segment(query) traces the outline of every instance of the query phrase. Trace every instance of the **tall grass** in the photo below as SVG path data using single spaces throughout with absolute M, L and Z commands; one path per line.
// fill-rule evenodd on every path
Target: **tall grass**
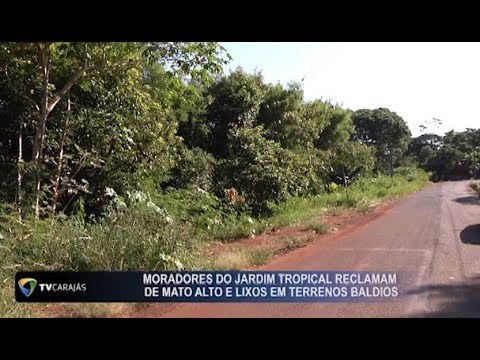
M 73 219 L 53 223 L 49 220 L 42 221 L 28 220 L 20 225 L 13 216 L 4 216 L 1 223 L 0 234 L 0 310 L 0 316 L 28 316 L 27 306 L 14 303 L 13 296 L 13 280 L 15 272 L 22 270 L 36 271 L 41 270 L 57 271 L 70 270 L 161 270 L 181 269 L 190 266 L 195 239 L 191 236 L 192 230 L 188 225 L 171 223 L 152 209 L 131 208 L 124 212 L 92 224 L 84 224 Z
M 261 233 L 261 232 L 275 227 L 293 225 L 310 220 L 324 213 L 328 213 L 335 210 L 346 208 L 355 208 L 362 212 L 367 211 L 377 203 L 384 200 L 397 198 L 421 189 L 429 183 L 428 175 L 424 170 L 413 168 L 398 168 L 395 172 L 393 177 L 383 175 L 361 178 L 348 188 L 338 188 L 338 191 L 310 197 L 290 197 L 284 202 L 272 206 L 273 215 L 268 218 L 254 220 L 245 215 L 232 219 L 214 228 L 209 234 L 217 238 L 228 241 Z
M 37 221 L 29 219 L 19 224 L 12 208 L 0 209 L 0 316 L 21 317 L 36 315 L 31 304 L 17 304 L 14 300 L 14 273 L 21 270 L 164 270 L 200 268 L 209 263 L 199 257 L 199 245 L 212 238 L 229 241 L 243 237 L 254 236 L 266 230 L 310 220 L 321 214 L 344 208 L 356 207 L 365 211 L 377 200 L 395 198 L 420 189 L 428 183 L 428 175 L 421 170 L 401 169 L 392 177 L 382 176 L 361 179 L 348 188 L 311 197 L 292 197 L 277 205 L 271 205 L 274 214 L 268 218 L 255 219 L 244 213 L 223 212 L 216 207 L 216 199 L 207 194 L 199 193 L 189 197 L 190 205 L 174 209 L 175 200 L 174 193 L 162 199 L 167 212 L 155 207 L 133 205 L 119 212 L 114 212 L 100 221 L 89 223 L 75 216 L 53 222 L 49 220 Z M 217 266 L 222 267 L 233 262 L 257 264 L 266 262 L 270 257 L 270 252 L 260 249 L 254 253 L 221 260 Z M 289 242 L 287 248 L 294 246 Z
M 322 222 L 313 222 L 309 224 L 308 224 L 307 228 L 319 234 L 325 234 L 329 232 L 330 230 L 329 225 Z

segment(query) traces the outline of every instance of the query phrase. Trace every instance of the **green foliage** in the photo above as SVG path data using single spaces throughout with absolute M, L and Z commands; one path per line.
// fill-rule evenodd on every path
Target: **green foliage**
M 23 317 L 32 315 L 32 308 L 14 303 L 12 281 L 16 271 L 107 270 L 171 270 L 187 268 L 191 263 L 193 240 L 191 226 L 172 222 L 154 209 L 134 206 L 115 216 L 108 217 L 99 222 L 84 224 L 75 217 L 62 221 L 51 222 L 50 220 L 27 220 L 20 225 L 13 216 L 4 213 L 0 222 L 0 257 L 2 261 L 0 265 L 0 316 L 18 316 Z
M 319 212 L 326 212 L 330 209 L 341 207 L 350 207 L 355 206 L 366 199 L 372 200 L 397 197 L 420 189 L 428 183 L 428 174 L 424 171 L 420 169 L 410 168 L 405 168 L 397 173 L 392 177 L 381 175 L 373 177 L 362 177 L 349 187 L 338 192 L 334 192 L 315 196 L 305 197 L 291 197 L 285 202 L 277 205 L 274 209 L 274 215 L 269 220 L 270 223 L 276 225 L 287 225 L 312 218 L 318 216 Z
M 374 167 L 374 152 L 373 147 L 355 142 L 350 140 L 355 130 L 352 120 L 352 112 L 327 104 L 323 104 L 323 115 L 325 119 L 320 133 L 315 142 L 316 147 L 320 150 L 319 156 L 323 161 L 319 175 L 322 178 L 327 182 L 333 182 L 347 186 L 357 178 L 362 175 L 368 175 Z M 317 103 L 317 107 L 322 104 Z
M 229 158 L 222 163 L 220 171 L 220 182 L 224 188 L 234 187 L 245 196 L 247 204 L 250 205 L 255 215 L 269 212 L 269 202 L 280 202 L 284 200 L 290 195 L 296 195 L 306 192 L 311 182 L 315 176 L 308 159 L 281 147 L 279 143 L 265 139 L 262 127 L 241 127 L 231 129 L 229 136 Z
M 322 115 L 326 116 L 327 120 L 316 141 L 316 147 L 321 150 L 338 149 L 342 149 L 349 141 L 352 134 L 355 130 L 352 120 L 351 111 L 347 110 L 327 104 L 322 105 L 318 103 L 321 109 Z
M 212 188 L 212 184 L 214 173 L 215 160 L 211 154 L 199 148 L 188 149 L 186 148 L 182 148 L 179 153 L 178 157 L 175 162 L 176 163 L 170 173 L 171 180 L 169 182 L 170 185 L 176 188 L 185 188 L 190 187 L 199 188 L 209 192 Z
M 253 218 L 246 214 L 230 214 L 224 216 L 221 222 L 219 222 L 210 228 L 206 233 L 208 237 L 225 241 L 231 241 L 251 236 L 261 233 L 266 228 L 266 224 L 259 220 Z
M 415 138 L 412 138 L 409 144 L 408 149 L 408 153 L 413 156 L 417 156 L 420 152 L 425 146 L 429 146 L 431 149 L 436 150 L 443 144 L 442 137 L 435 134 L 423 134 Z
M 418 161 L 420 166 L 425 167 L 427 167 L 428 161 L 434 156 L 435 152 L 430 145 L 424 145 L 421 149 L 417 156 Z
M 268 201 L 278 200 L 279 201 L 285 199 L 288 194 L 288 180 L 285 176 L 285 168 L 281 166 L 286 151 L 277 143 L 273 141 L 265 139 L 262 128 L 239 127 L 231 130 L 229 135 L 229 158 L 222 164 L 221 173 L 221 182 L 224 188 L 228 188 L 232 187 L 238 190 L 246 198 L 247 204 L 253 207 L 254 213 L 258 213 L 268 211 Z M 234 174 L 233 179 L 230 174 Z
M 283 147 L 291 149 L 312 147 L 316 128 L 312 131 L 306 127 L 305 119 L 302 113 L 303 101 L 303 90 L 298 83 L 290 83 L 285 89 L 281 84 L 273 85 L 268 85 L 264 99 L 260 107 L 256 122 L 259 125 L 263 125 L 265 132 L 267 138 L 279 142 Z
M 229 130 L 235 126 L 252 126 L 258 114 L 260 106 L 264 98 L 265 88 L 261 74 L 248 74 L 239 68 L 228 76 L 222 77 L 208 89 L 207 94 L 214 100 L 208 105 L 206 121 L 208 125 L 211 129 L 210 152 L 216 157 L 224 158 L 227 153 L 227 141 Z
M 75 220 L 52 223 L 48 221 L 26 222 L 22 225 L 10 224 L 4 224 L 10 234 L 5 238 L 3 250 L 6 261 L 5 265 L 11 270 L 15 268 L 34 270 L 141 270 L 154 269 L 161 270 L 183 268 L 182 262 L 189 240 L 189 232 L 188 227 L 178 226 L 168 221 L 153 209 L 137 209 L 133 207 L 113 218 L 107 218 L 98 223 L 83 225 Z
M 214 195 L 200 188 L 193 188 L 176 190 L 171 188 L 161 194 L 154 196 L 154 203 L 164 210 L 176 221 L 193 227 L 194 231 L 201 233 L 212 228 L 222 223 L 224 215 L 222 211 L 222 202 Z
M 31 309 L 14 302 L 11 280 L 17 270 L 163 270 L 196 268 L 204 259 L 197 258 L 196 245 L 198 240 L 208 238 L 231 240 L 258 234 L 268 229 L 310 220 L 339 207 L 365 206 L 366 199 L 393 198 L 417 190 L 428 183 L 427 173 L 417 169 L 404 168 L 397 171 L 393 177 L 382 176 L 359 179 L 347 189 L 317 196 L 301 197 L 290 197 L 285 201 L 273 206 L 273 215 L 269 218 L 254 219 L 246 214 L 237 214 L 221 211 L 221 200 L 206 192 L 197 190 L 170 190 L 163 194 L 152 196 L 139 192 L 131 192 L 123 201 L 110 192 L 110 197 L 125 205 L 111 208 L 109 215 L 97 222 L 83 222 L 78 216 L 59 221 L 43 220 L 39 221 L 27 220 L 19 224 L 11 206 L 4 206 L 0 214 L 0 256 L 3 260 L 0 266 L 0 315 L 5 316 L 28 316 Z M 275 254 L 304 245 L 307 239 L 289 239 L 277 250 L 264 249 L 230 259 L 224 267 L 230 268 L 232 261 L 241 265 L 263 264 Z M 323 225 L 318 225 L 318 229 L 323 232 Z
M 332 182 L 326 186 L 326 190 L 328 193 L 332 193 L 336 192 L 340 189 L 338 185 L 334 182 Z
M 400 195 L 425 185 L 425 173 L 405 168 L 396 170 L 393 177 L 371 177 L 372 170 L 397 167 L 403 163 L 409 132 L 402 118 L 386 109 L 352 111 L 322 100 L 305 101 L 301 84 L 292 82 L 286 86 L 266 83 L 260 73 L 250 74 L 239 68 L 227 75 L 220 73 L 229 56 L 218 43 L 150 42 L 99 43 L 41 42 L 37 43 L 0 43 L 0 201 L 8 205 L 0 210 L 0 241 L 1 275 L 7 280 L 17 269 L 84 270 L 176 269 L 193 267 L 200 262 L 195 258 L 197 242 L 210 238 L 229 240 L 256 235 L 270 228 L 315 218 L 320 212 L 345 207 L 366 211 L 379 199 Z M 440 141 L 434 136 L 425 136 L 410 142 L 409 155 L 426 168 L 445 175 L 464 165 L 474 174 L 478 171 L 480 131 L 470 129 L 463 133 L 449 133 Z M 236 255 L 231 258 L 239 264 L 261 264 L 278 250 Z M 13 293 L 9 283 L 0 278 L 1 293 Z M 0 312 L 10 311 L 3 296 L 0 303 Z M 294 248 L 301 243 L 290 241 L 280 248 Z M 32 220 L 33 209 L 39 210 L 40 219 Z
M 88 212 L 94 212 L 103 205 L 102 192 L 107 185 L 121 193 L 141 186 L 139 179 L 154 176 L 161 181 L 167 178 L 179 140 L 176 136 L 176 117 L 172 109 L 175 96 L 164 96 L 186 87 L 179 85 L 184 80 L 209 82 L 225 63 L 224 49 L 216 43 L 76 43 L 63 42 L 59 43 L 0 43 L 0 123 L 7 123 L 7 133 L 9 146 L 0 145 L 0 154 L 6 154 L 9 180 L 15 175 L 18 152 L 18 129 L 23 125 L 24 150 L 22 156 L 27 163 L 22 186 L 29 193 L 39 179 L 42 184 L 43 214 L 49 214 L 52 202 L 59 202 L 58 208 L 67 213 L 71 211 L 71 204 L 83 195 Z M 61 187 L 56 195 L 52 187 L 60 159 L 62 167 L 60 171 Z M 67 110 L 66 101 L 67 96 L 72 100 L 72 110 Z M 14 194 L 16 189 L 10 186 L 7 193 Z M 30 209 L 26 196 L 23 208 Z M 48 110 L 42 110 L 46 102 Z M 43 154 L 36 160 L 38 152 Z
M 356 130 L 353 138 L 360 143 L 374 146 L 376 150 L 377 161 L 376 165 L 379 169 L 384 170 L 389 169 L 391 176 L 393 173 L 393 166 L 400 163 L 407 149 L 411 134 L 409 129 L 402 117 L 395 113 L 385 108 L 381 108 L 374 110 L 361 109 L 355 112 L 353 119 Z
M 425 166 L 428 171 L 432 171 L 435 175 L 435 179 L 444 179 L 448 174 L 452 173 L 457 165 L 459 165 L 462 158 L 462 152 L 448 145 L 444 145 L 432 156 L 427 159 Z
M 319 234 L 325 234 L 329 232 L 330 230 L 329 225 L 324 223 L 318 222 L 313 222 L 309 224 L 308 224 L 307 228 Z
M 435 180 L 462 179 L 471 177 L 478 178 L 478 173 L 480 161 L 480 130 L 471 129 L 467 129 L 463 132 L 448 131 L 443 137 L 433 134 L 424 134 L 412 140 L 409 147 L 409 152 L 421 167 L 433 173 L 432 178 Z
M 267 218 L 252 218 L 244 214 L 238 215 L 232 215 L 225 219 L 217 226 L 213 227 L 208 233 L 211 237 L 227 240 L 232 240 L 253 235 L 257 235 L 266 230 L 280 226 L 294 225 L 317 217 L 322 214 L 337 212 L 339 208 L 346 208 L 353 207 L 362 212 L 370 210 L 380 200 L 399 197 L 421 189 L 429 183 L 427 173 L 421 169 L 409 167 L 404 167 L 395 171 L 393 177 L 381 175 L 373 177 L 360 178 L 348 188 L 343 188 L 339 191 L 313 196 L 302 196 L 290 197 L 285 201 L 272 206 L 272 215 Z
M 334 149 L 322 152 L 324 159 L 323 171 L 321 173 L 322 177 L 331 182 L 345 186 L 347 186 L 361 176 L 365 176 L 369 175 L 374 167 L 375 160 L 374 153 L 374 147 L 349 141 L 342 143 L 338 143 Z

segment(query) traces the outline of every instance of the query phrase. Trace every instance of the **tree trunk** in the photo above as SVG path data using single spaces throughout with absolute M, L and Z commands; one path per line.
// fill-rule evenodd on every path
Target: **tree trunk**
M 56 176 L 54 180 L 53 187 L 52 213 L 52 218 L 54 218 L 56 212 L 56 208 L 59 194 L 59 185 L 61 174 L 63 159 L 64 148 L 68 129 L 70 118 L 71 105 L 70 96 L 68 96 L 67 103 L 67 113 L 65 121 L 60 145 L 60 149 L 57 164 L 57 171 Z
M 21 120 L 20 122 L 18 142 L 18 172 L 17 187 L 18 185 L 17 194 L 17 203 L 18 219 L 21 224 L 23 216 L 22 205 L 22 197 L 23 163 L 23 121 Z
M 342 169 L 343 183 L 344 187 L 347 187 L 347 183 L 345 171 L 345 166 L 342 165 Z
M 48 88 L 49 84 L 50 62 L 49 45 L 45 45 L 44 47 L 39 49 L 39 56 L 43 74 L 42 97 L 40 107 L 40 115 L 39 122 L 36 129 L 33 146 L 33 159 L 36 163 L 36 176 L 37 180 L 36 191 L 35 216 L 38 220 L 40 213 L 41 173 L 42 173 L 41 169 L 43 160 L 43 145 L 46 123 L 47 118 L 49 113 L 48 108 Z
M 35 215 L 38 219 L 40 215 L 40 202 L 41 178 L 43 158 L 43 146 L 46 124 L 47 119 L 50 113 L 60 101 L 65 94 L 72 88 L 87 71 L 96 68 L 101 68 L 104 66 L 88 66 L 88 58 L 85 57 L 83 66 L 78 69 L 64 85 L 58 93 L 49 101 L 48 91 L 50 70 L 50 61 L 51 63 L 50 52 L 51 44 L 48 43 L 43 46 L 39 45 L 38 50 L 38 54 L 39 62 L 42 68 L 43 75 L 42 96 L 40 110 L 40 116 L 34 137 L 32 159 L 36 164 L 37 179 L 36 194 Z M 118 62 L 110 66 L 116 66 L 122 63 Z

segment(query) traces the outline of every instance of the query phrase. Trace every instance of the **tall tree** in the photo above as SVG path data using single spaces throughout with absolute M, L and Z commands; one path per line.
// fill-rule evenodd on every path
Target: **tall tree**
M 265 97 L 260 107 L 256 123 L 264 126 L 266 136 L 271 139 L 281 143 L 283 147 L 291 149 L 308 146 L 308 144 L 313 145 L 313 140 L 308 132 L 308 128 L 302 115 L 303 97 L 303 90 L 299 83 L 290 82 L 285 89 L 281 84 L 271 85 L 267 85 Z
M 35 215 L 39 218 L 42 175 L 44 163 L 44 153 L 45 137 L 48 121 L 58 104 L 73 87 L 83 81 L 98 81 L 104 75 L 120 69 L 122 73 L 128 75 L 128 71 L 142 71 L 142 67 L 148 62 L 158 62 L 166 66 L 173 72 L 189 77 L 206 77 L 210 70 L 218 71 L 225 61 L 219 55 L 224 49 L 215 43 L 55 43 L 0 43 L 0 70 L 10 91 L 29 103 L 37 114 L 37 119 L 34 124 L 33 139 L 31 149 L 31 161 L 35 164 L 36 178 Z
M 437 135 L 432 133 L 424 134 L 417 137 L 411 139 L 408 146 L 408 153 L 413 156 L 417 156 L 423 147 L 427 145 L 433 150 L 437 150 L 443 143 L 442 136 Z
M 354 139 L 361 143 L 374 146 L 376 149 L 377 163 L 377 167 L 385 169 L 388 168 L 391 176 L 393 176 L 393 169 L 395 162 L 401 160 L 406 150 L 411 133 L 407 125 L 401 116 L 385 108 L 379 108 L 374 110 L 362 109 L 355 112 L 353 117 L 353 121 L 356 128 L 354 135 Z
M 265 90 L 265 86 L 261 74 L 248 74 L 240 68 L 221 78 L 208 89 L 207 96 L 211 96 L 212 100 L 207 109 L 207 123 L 211 131 L 210 150 L 215 157 L 224 158 L 227 154 L 228 131 L 235 126 L 253 126 L 264 98 Z

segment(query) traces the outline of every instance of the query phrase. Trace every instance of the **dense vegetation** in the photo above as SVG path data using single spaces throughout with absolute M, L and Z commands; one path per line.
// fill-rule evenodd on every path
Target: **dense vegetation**
M 229 58 L 222 47 L 214 43 L 0 43 L 0 259 L 0 291 L 6 294 L 13 272 L 19 269 L 160 269 L 191 268 L 201 266 L 194 255 L 199 243 L 212 238 L 230 240 L 258 233 L 268 228 L 311 218 L 325 207 L 355 207 L 365 211 L 378 199 L 397 196 L 416 190 L 426 183 L 426 174 L 408 165 L 407 151 L 423 165 L 435 163 L 423 144 L 410 143 L 411 134 L 403 119 L 388 109 L 352 111 L 322 100 L 305 101 L 301 84 L 293 82 L 287 85 L 267 83 L 259 73 L 250 74 L 240 69 L 224 75 L 222 68 Z M 449 152 L 446 146 L 429 144 L 432 153 Z
M 479 174 L 480 158 L 480 129 L 468 129 L 462 132 L 449 131 L 443 137 L 432 133 L 423 134 L 411 140 L 409 147 L 408 154 L 417 161 L 420 167 L 428 171 L 433 173 L 432 180 L 453 180 L 473 178 L 478 178 Z

